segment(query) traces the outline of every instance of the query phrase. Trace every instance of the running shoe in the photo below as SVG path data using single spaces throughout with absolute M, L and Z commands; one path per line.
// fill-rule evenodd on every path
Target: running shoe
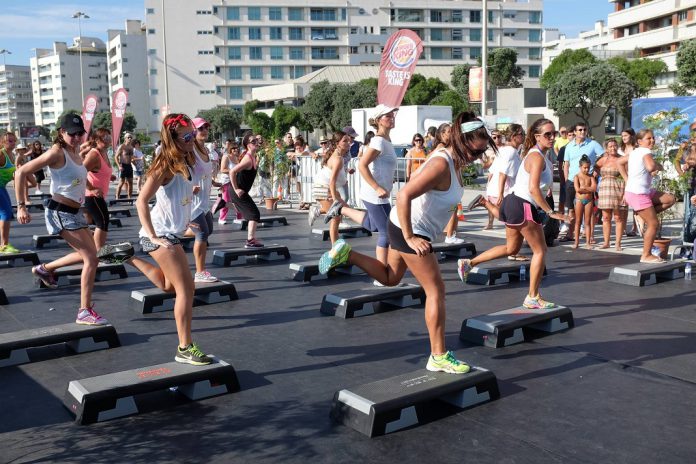
M 106 325 L 109 323 L 108 320 L 99 315 L 94 309 L 90 307 L 91 308 L 81 308 L 78 313 L 76 321 L 77 324 L 86 325 Z
M 193 365 L 207 365 L 212 363 L 212 358 L 203 353 L 200 349 L 195 343 L 192 343 L 185 348 L 178 347 L 175 357 L 176 362 L 192 364 Z
M 327 274 L 329 270 L 347 262 L 351 249 L 350 245 L 342 239 L 340 239 L 335 242 L 330 251 L 323 254 L 319 261 L 319 272 L 322 274 Z
M 470 371 L 470 365 L 456 359 L 451 351 L 447 351 L 445 354 L 439 355 L 430 355 L 426 368 L 428 371 L 439 372 L 443 372 L 453 374 L 464 374 Z
M 41 190 L 37 188 L 34 193 L 37 195 L 41 195 L 44 193 Z
M 308 216 L 308 223 L 311 228 L 318 217 L 319 217 L 321 212 L 319 206 L 315 204 L 315 205 L 310 206 Z
M 552 309 L 556 307 L 556 303 L 549 302 L 544 300 L 540 297 L 533 297 L 527 296 L 523 303 L 523 307 L 530 309 Z
M 134 256 L 134 248 L 130 242 L 123 242 L 112 245 L 106 244 L 97 252 L 97 257 L 99 261 L 106 263 L 119 264 L 127 261 Z
M 247 240 L 245 246 L 245 248 L 250 249 L 259 248 L 263 248 L 264 246 L 261 242 L 254 238 L 253 239 Z
M 227 223 L 227 221 L 225 220 L 218 220 L 218 224 L 221 225 L 226 225 Z
M 386 286 L 377 280 L 373 280 L 373 286 L 378 287 L 384 287 Z
M 455 235 L 449 236 L 446 237 L 444 242 L 447 244 L 461 244 L 465 242 L 465 240 L 457 237 L 456 234 Z
M 333 203 L 327 211 L 324 221 L 327 225 L 334 217 L 340 216 L 342 208 L 343 207 L 343 203 L 339 201 L 334 201 Z
M 6 253 L 10 254 L 19 253 L 22 251 L 18 249 L 11 244 L 8 243 L 8 244 L 3 247 L 2 252 L 2 253 Z
M 219 279 L 214 276 L 212 276 L 208 271 L 204 271 L 202 272 L 196 272 L 194 276 L 194 282 L 199 283 L 208 283 L 217 282 Z
M 462 282 L 466 282 L 468 274 L 472 269 L 471 260 L 469 259 L 459 259 L 457 263 L 457 268 L 459 277 Z
M 468 205 L 466 210 L 471 211 L 477 207 L 483 205 L 483 194 L 479 194 L 474 197 L 474 198 Z
M 32 267 L 32 272 L 37 278 L 41 280 L 44 285 L 48 288 L 55 289 L 58 287 L 57 281 L 53 272 L 47 270 L 43 264 L 41 264 L 36 266 Z

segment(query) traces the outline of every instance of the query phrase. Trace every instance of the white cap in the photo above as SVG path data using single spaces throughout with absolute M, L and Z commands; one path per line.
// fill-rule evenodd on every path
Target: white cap
M 375 109 L 375 110 L 373 114 L 373 118 L 376 120 L 380 118 L 380 117 L 392 112 L 393 111 L 398 111 L 398 107 L 394 107 L 388 106 L 384 104 L 379 104 Z

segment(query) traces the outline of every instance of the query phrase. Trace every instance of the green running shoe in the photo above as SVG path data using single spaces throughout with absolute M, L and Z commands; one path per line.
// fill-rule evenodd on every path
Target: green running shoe
M 342 239 L 336 241 L 331 250 L 323 254 L 319 261 L 319 271 L 321 274 L 325 274 L 332 269 L 347 262 L 351 249 L 350 245 Z
M 22 251 L 18 249 L 11 244 L 8 243 L 1 252 L 11 254 L 19 253 Z
M 429 371 L 438 372 L 443 372 L 453 374 L 464 374 L 470 371 L 470 366 L 463 362 L 456 359 L 451 351 L 447 351 L 444 355 L 430 355 L 426 368 Z
M 177 348 L 177 352 L 175 356 L 175 361 L 182 363 L 186 363 L 194 365 L 207 365 L 212 363 L 212 358 L 203 353 L 200 349 L 195 343 L 191 343 L 190 345 L 183 349 L 179 347 Z

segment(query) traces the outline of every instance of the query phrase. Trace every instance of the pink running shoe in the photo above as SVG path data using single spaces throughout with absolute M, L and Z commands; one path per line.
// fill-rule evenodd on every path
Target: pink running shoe
M 99 314 L 91 308 L 81 308 L 78 313 L 76 321 L 77 324 L 88 325 L 105 325 L 109 324 L 108 320 L 99 315 Z

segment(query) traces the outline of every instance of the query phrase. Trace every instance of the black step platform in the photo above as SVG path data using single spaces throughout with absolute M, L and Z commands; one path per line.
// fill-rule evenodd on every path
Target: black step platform
M 3 265 L 11 267 L 18 267 L 32 265 L 38 265 L 40 262 L 37 253 L 33 251 L 24 250 L 17 253 L 0 253 L 0 265 Z
M 118 217 L 132 217 L 133 212 L 131 207 L 119 207 L 109 208 L 109 213 L 111 218 Z
M 258 223 L 258 227 L 272 227 L 282 225 L 287 226 L 288 224 L 286 217 L 278 215 L 274 215 L 272 216 L 267 216 L 261 217 Z M 248 220 L 244 219 L 234 219 L 231 223 L 231 229 L 236 230 L 247 230 L 248 226 Z
M 154 312 L 171 311 L 174 309 L 175 293 L 168 293 L 158 288 L 151 288 L 142 290 L 135 290 L 131 292 L 131 306 L 145 314 Z M 196 283 L 194 295 L 193 306 L 212 304 L 230 301 L 238 299 L 238 295 L 233 284 L 226 281 L 220 281 L 209 283 Z
M 34 200 L 43 200 L 52 198 L 52 195 L 48 193 L 42 193 L 38 194 L 34 193 L 28 195 L 28 199 L 33 201 Z
M 108 206 L 121 205 L 134 205 L 137 200 L 137 196 L 135 196 L 131 198 L 126 198 L 110 199 L 108 202 Z
M 473 368 L 469 373 L 456 375 L 439 372 L 431 372 L 424 369 L 349 389 L 344 389 L 335 393 L 330 416 L 335 422 L 348 426 L 361 433 L 370 437 L 380 436 L 423 423 L 432 421 L 452 413 L 480 404 L 498 399 L 500 395 L 496 377 L 492 372 L 481 368 Z
M 66 244 L 61 236 L 57 234 L 35 234 L 32 238 L 32 246 L 37 249 L 41 249 L 46 246 L 53 245 Z
M 95 281 L 100 282 L 119 279 L 123 279 L 129 277 L 124 264 L 115 264 L 99 263 L 96 273 Z M 61 268 L 54 272 L 58 286 L 62 287 L 74 284 L 80 284 L 82 269 L 82 265 L 78 264 Z M 35 277 L 33 282 L 37 288 L 46 288 L 42 281 Z
M 487 262 L 473 267 L 467 276 L 466 283 L 471 284 L 491 285 L 504 284 L 520 280 L 520 268 L 524 265 L 526 272 L 526 279 L 529 279 L 530 271 L 530 261 L 519 262 L 521 261 L 497 260 L 498 261 Z M 543 275 L 547 275 L 547 271 L 545 267 Z
M 82 325 L 73 323 L 54 326 L 23 330 L 15 332 L 0 334 L 0 368 L 30 362 L 27 350 L 29 348 L 64 343 L 75 352 L 79 353 L 117 347 L 121 345 L 115 329 L 112 325 Z
M 9 300 L 8 300 L 4 290 L 1 286 L 0 288 L 0 305 L 7 305 L 9 304 Z
M 339 227 L 339 238 L 345 239 L 365 237 L 372 236 L 372 232 L 358 225 L 353 225 L 341 224 Z M 313 228 L 311 237 L 322 241 L 326 241 L 330 240 L 330 233 L 328 228 Z
M 214 358 L 214 362 L 204 366 L 196 366 L 174 362 L 93 377 L 69 382 L 63 403 L 70 412 L 75 415 L 75 422 L 83 425 L 139 413 L 135 396 L 168 389 L 173 389 L 193 401 L 239 391 L 239 382 L 234 368 L 224 361 Z
M 446 259 L 450 257 L 458 259 L 463 258 L 469 258 L 473 257 L 477 254 L 475 244 L 470 242 L 465 242 L 457 244 L 449 244 L 443 242 L 432 244 L 433 253 L 438 253 L 438 259 Z
M 461 340 L 493 348 L 497 348 L 523 342 L 534 336 L 538 336 L 542 333 L 554 333 L 574 327 L 573 314 L 569 308 L 561 306 L 551 309 L 528 309 L 521 306 L 514 308 L 466 319 L 463 321 L 460 333 Z
M 323 314 L 332 315 L 343 318 L 350 318 L 424 304 L 425 300 L 425 293 L 422 287 L 418 285 L 407 284 L 393 287 L 372 287 L 355 290 L 326 294 L 323 298 L 320 310 Z
M 239 248 L 224 250 L 214 250 L 213 255 L 213 264 L 220 266 L 231 266 L 234 261 L 237 264 L 245 264 L 247 260 L 258 261 L 268 261 L 285 260 L 290 259 L 290 254 L 287 246 L 273 245 L 267 246 L 260 248 L 255 248 L 251 249 L 243 248 Z
M 341 265 L 333 269 L 326 274 L 319 274 L 318 260 L 311 261 L 289 264 L 290 276 L 293 280 L 303 282 L 309 282 L 313 280 L 325 280 L 331 276 L 342 275 L 352 275 L 365 274 L 362 270 L 356 266 L 350 265 Z
M 610 272 L 609 279 L 610 282 L 632 286 L 647 286 L 657 284 L 658 282 L 670 280 L 683 279 L 686 262 L 684 259 L 677 261 L 667 261 L 663 263 L 647 264 L 649 263 L 636 263 L 614 267 Z
M 123 227 L 122 222 L 120 218 L 110 218 L 109 220 L 109 224 L 116 227 L 121 228 Z

